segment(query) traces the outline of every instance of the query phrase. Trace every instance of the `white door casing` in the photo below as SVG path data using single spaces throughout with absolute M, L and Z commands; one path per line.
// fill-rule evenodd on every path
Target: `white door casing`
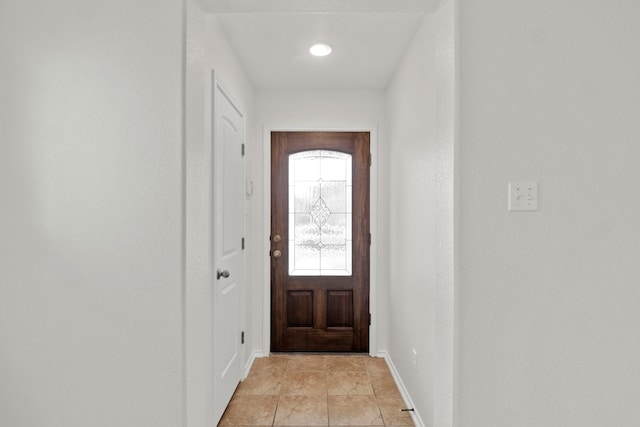
M 360 125 L 356 123 L 351 127 L 331 126 L 311 126 L 285 122 L 286 123 L 264 124 L 262 130 L 263 152 L 263 194 L 271 195 L 271 131 L 364 131 L 370 133 L 370 149 L 372 156 L 372 163 L 370 173 L 370 215 L 372 239 L 370 250 L 370 310 L 372 317 L 372 323 L 370 328 L 369 355 L 376 357 L 384 357 L 385 352 L 379 349 L 378 338 L 379 325 L 378 318 L 379 313 L 378 306 L 378 249 L 379 245 L 378 212 L 378 175 L 379 171 L 378 158 L 378 127 L 369 123 Z M 271 271 L 270 256 L 271 242 L 269 238 L 271 219 L 271 198 L 268 196 L 263 198 L 263 212 L 268 213 L 263 216 L 263 228 L 266 232 L 263 239 L 263 299 L 263 307 L 262 354 L 268 355 L 270 351 L 271 329 L 271 290 L 270 285 Z
M 212 79 L 213 97 L 213 219 L 213 288 L 213 407 L 214 423 L 218 422 L 242 377 L 241 340 L 242 311 L 245 281 L 244 274 L 244 258 L 242 241 L 244 230 L 244 167 L 242 147 L 244 140 L 244 116 L 213 75 Z

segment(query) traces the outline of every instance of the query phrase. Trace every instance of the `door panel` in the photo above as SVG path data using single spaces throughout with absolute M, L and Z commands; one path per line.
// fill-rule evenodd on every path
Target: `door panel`
M 272 351 L 334 351 L 367 352 L 369 344 L 369 248 L 370 244 L 369 195 L 369 171 L 370 165 L 369 132 L 272 132 L 271 245 Z
M 219 421 L 241 378 L 242 366 L 240 354 L 241 344 L 241 319 L 244 278 L 244 262 L 242 244 L 244 224 L 244 167 L 242 153 L 242 144 L 244 140 L 244 119 L 242 113 L 235 107 L 219 84 L 214 79 L 214 147 L 213 151 L 214 173 L 214 217 L 213 254 L 214 258 L 213 297 L 213 363 L 214 380 L 213 391 L 214 419 Z

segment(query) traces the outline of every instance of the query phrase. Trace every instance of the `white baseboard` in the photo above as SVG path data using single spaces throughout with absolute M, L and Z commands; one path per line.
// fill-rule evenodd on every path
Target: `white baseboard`
M 252 366 L 256 358 L 264 357 L 264 354 L 259 350 L 253 350 L 249 357 L 248 358 L 244 368 L 243 376 L 243 380 L 248 376 Z
M 387 364 L 407 408 L 416 408 L 402 380 L 397 371 L 389 354 L 385 351 L 378 352 L 378 357 L 384 358 Z M 414 423 L 418 427 L 425 427 L 425 425 L 421 418 L 419 413 L 414 409 L 410 414 Z

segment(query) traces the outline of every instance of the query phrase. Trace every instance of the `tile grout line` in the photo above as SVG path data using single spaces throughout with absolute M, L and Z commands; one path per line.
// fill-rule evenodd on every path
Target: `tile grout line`
M 287 357 L 282 377 L 280 387 L 278 395 L 278 400 L 276 404 L 276 409 L 275 409 L 273 418 L 272 423 L 272 427 L 275 426 L 276 419 L 277 413 L 281 398 L 282 398 L 283 394 L 283 388 L 288 370 L 289 360 Z
M 326 396 L 327 412 L 327 426 L 331 426 L 330 421 L 329 404 L 328 384 L 328 380 L 327 382 L 327 392 Z
M 326 394 L 327 420 L 327 426 L 331 426 L 330 422 L 329 403 L 329 394 L 328 373 L 328 369 L 326 363 L 326 357 L 325 360 L 325 364 L 324 368 L 325 376 Z
M 271 426 L 275 426 L 276 419 L 278 408 L 280 401 L 281 395 L 282 397 L 281 391 L 278 396 L 278 400 L 276 403 L 276 405 L 272 421 Z

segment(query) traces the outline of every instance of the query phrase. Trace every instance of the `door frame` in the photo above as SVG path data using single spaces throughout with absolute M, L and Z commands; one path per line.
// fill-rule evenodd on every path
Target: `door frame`
M 370 226 L 372 237 L 370 249 L 370 261 L 369 308 L 371 315 L 371 323 L 369 333 L 369 355 L 374 356 L 380 356 L 378 346 L 378 313 L 378 242 L 379 233 L 378 218 L 378 128 L 347 128 L 315 127 L 311 128 L 301 127 L 284 127 L 263 125 L 263 220 L 263 255 L 262 259 L 263 271 L 263 335 L 262 352 L 265 356 L 270 353 L 271 337 L 271 260 L 269 253 L 271 246 L 269 239 L 271 224 L 271 131 L 292 132 L 300 131 L 311 132 L 370 132 L 370 150 L 372 158 L 370 172 Z

